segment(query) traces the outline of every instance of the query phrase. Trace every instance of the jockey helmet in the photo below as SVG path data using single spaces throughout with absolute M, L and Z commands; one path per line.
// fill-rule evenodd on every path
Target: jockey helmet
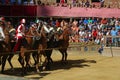
M 21 24 L 25 24 L 26 22 L 27 21 L 23 18 L 21 21 Z

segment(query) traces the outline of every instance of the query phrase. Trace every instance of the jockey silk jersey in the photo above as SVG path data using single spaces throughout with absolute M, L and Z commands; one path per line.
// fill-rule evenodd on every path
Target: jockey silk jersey
M 16 38 L 18 39 L 23 38 L 25 34 L 24 35 L 25 31 L 25 27 L 24 24 L 20 24 L 17 29 L 16 34 Z

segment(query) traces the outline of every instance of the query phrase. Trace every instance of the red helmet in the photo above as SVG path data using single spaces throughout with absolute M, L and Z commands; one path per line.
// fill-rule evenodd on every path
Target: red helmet
M 21 20 L 21 24 L 24 23 L 26 23 L 26 20 L 24 18 Z

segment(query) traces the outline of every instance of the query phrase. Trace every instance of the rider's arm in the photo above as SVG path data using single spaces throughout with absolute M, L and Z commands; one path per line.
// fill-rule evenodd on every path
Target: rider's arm
M 0 32 L 1 36 L 5 39 L 5 35 L 2 28 L 0 26 Z
M 43 26 L 44 30 L 48 33 L 50 32 L 48 28 L 44 25 Z

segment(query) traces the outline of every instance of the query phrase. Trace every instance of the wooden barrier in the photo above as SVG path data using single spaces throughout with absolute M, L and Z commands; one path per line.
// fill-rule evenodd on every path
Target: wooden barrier
M 86 43 L 70 43 L 69 47 L 68 48 L 70 50 L 78 50 L 82 52 L 92 51 L 97 51 L 100 45 L 95 44 L 90 42 L 91 43 L 84 44 Z M 4 52 L 0 53 L 0 55 L 4 55 L 15 54 L 19 54 L 20 52 L 21 51 L 17 51 L 15 52 Z M 45 50 L 58 49 L 62 48 L 66 48 L 67 47 L 56 47 L 58 48 L 53 48 L 43 49 Z M 35 50 L 27 50 L 24 52 L 31 52 L 29 54 L 33 52 L 38 51 L 37 49 Z M 88 50 L 85 50 L 85 46 L 87 49 Z M 94 50 L 93 49 L 94 47 Z
M 115 56 L 120 56 L 119 52 L 120 54 L 120 47 L 104 47 L 103 54 L 103 55 L 108 56 L 114 57 Z

